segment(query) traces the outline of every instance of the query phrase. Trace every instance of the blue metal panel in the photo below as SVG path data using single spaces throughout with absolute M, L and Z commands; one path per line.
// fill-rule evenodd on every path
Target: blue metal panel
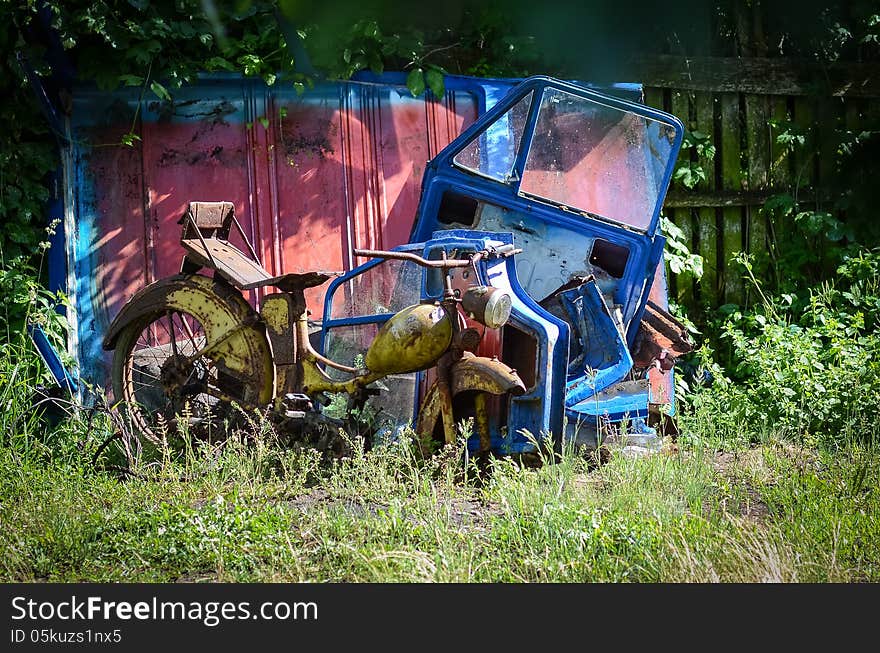
M 69 249 L 68 264 L 73 266 L 73 287 L 67 289 L 75 308 L 79 347 L 77 353 L 79 377 L 88 381 L 101 384 L 107 379 L 104 363 L 105 354 L 102 347 L 102 340 L 107 324 L 100 323 L 96 318 L 93 299 L 94 269 L 95 265 L 93 260 L 98 237 L 92 220 L 77 220 L 75 234 L 71 234 L 67 244 Z M 86 180 L 83 168 L 77 167 L 74 172 L 75 177 L 73 182 L 78 202 L 88 205 L 93 198 L 93 186 Z
M 535 302 L 524 290 L 517 279 L 514 257 L 505 260 L 503 268 L 498 269 L 492 280 L 491 286 L 502 288 L 509 285 L 513 298 L 513 309 L 509 323 L 535 338 L 538 344 L 537 377 L 534 389 L 521 396 L 512 397 L 508 420 L 511 426 L 500 449 L 504 453 L 511 453 L 534 450 L 534 446 L 523 430 L 527 430 L 537 440 L 551 435 L 558 443 L 563 432 L 564 380 L 566 376 L 570 331 L 569 325 L 564 321 L 552 315 Z
M 45 333 L 40 327 L 28 323 L 27 330 L 39 354 L 47 366 L 54 378 L 57 384 L 72 395 L 76 394 L 78 387 L 78 381 L 68 371 L 63 364 L 59 355 L 49 341 Z
M 615 392 L 603 397 L 600 393 L 597 397 L 591 397 L 571 406 L 566 412 L 571 417 L 583 417 L 584 415 L 592 417 L 606 416 L 611 421 L 619 421 L 625 418 L 647 417 L 647 410 L 649 399 L 649 390 L 646 383 L 644 386 L 634 389 L 622 388 Z
M 568 352 L 569 327 L 567 323 L 549 313 L 528 296 L 516 277 L 515 256 L 485 264 L 486 277 L 489 285 L 509 292 L 512 300 L 512 311 L 508 324 L 519 329 L 535 339 L 537 344 L 536 383 L 525 394 L 511 397 L 507 420 L 508 428 L 506 435 L 497 434 L 493 441 L 493 449 L 505 454 L 525 452 L 534 450 L 533 440 L 548 436 L 559 437 L 562 432 L 563 415 L 560 408 L 564 403 L 564 384 Z M 425 246 L 426 254 L 436 247 L 442 246 L 448 249 L 470 247 L 478 249 L 491 245 L 513 244 L 513 234 L 462 230 L 442 230 L 434 233 Z M 476 450 L 479 445 L 477 438 L 468 444 Z M 426 288 L 426 296 L 431 297 Z
M 582 360 L 569 361 L 569 381 L 566 386 L 565 405 L 573 406 L 622 379 L 631 370 L 633 362 L 627 346 L 613 320 L 595 281 L 591 280 L 578 287 L 560 293 L 560 299 L 570 317 L 569 323 L 575 326 L 573 332 L 583 339 Z
M 684 129 L 676 118 L 646 107 L 547 79 L 536 79 L 520 85 L 440 153 L 426 170 L 423 182 L 422 199 L 411 239 L 415 241 L 438 236 L 440 208 L 445 192 L 455 193 L 504 210 L 503 225 L 492 223 L 492 228 L 520 230 L 520 241 L 539 241 L 560 254 L 560 258 L 577 259 L 588 255 L 589 247 L 575 252 L 573 242 L 565 242 L 568 234 L 581 234 L 593 243 L 599 238 L 627 248 L 628 256 L 620 279 L 603 279 L 601 291 L 610 292 L 614 303 L 621 306 L 622 325 L 626 328 L 626 339 L 622 336 L 610 314 L 597 284 L 592 283 L 562 299 L 569 309 L 569 324 L 575 324 L 586 317 L 593 337 L 590 370 L 575 371 L 567 381 L 564 400 L 558 394 L 553 403 L 559 416 L 564 413 L 570 421 L 602 416 L 612 421 L 647 416 L 651 385 L 646 381 L 635 390 L 623 381 L 634 365 L 628 347 L 635 339 L 666 239 L 656 232 L 660 212 Z M 674 127 L 672 154 L 660 174 L 662 178 L 647 229 L 643 232 L 522 196 L 518 190 L 538 112 L 539 92 L 545 88 L 562 89 L 647 118 L 662 121 Z M 507 112 L 530 93 L 534 95 L 523 133 L 525 144 L 520 146 L 510 183 L 502 183 L 507 171 L 495 177 L 486 167 L 488 176 L 468 172 L 453 164 L 453 158 L 474 139 L 485 132 L 487 143 L 479 149 L 485 159 L 486 148 L 497 147 L 509 137 L 505 128 L 488 139 L 489 132 L 506 118 Z M 489 225 L 480 210 L 474 228 L 485 228 Z M 582 302 L 580 318 L 574 314 L 573 301 L 577 296 Z M 516 258 L 521 263 L 527 260 L 531 245 L 521 245 L 527 250 Z M 546 393 L 552 393 L 552 382 L 548 374 Z M 561 433 L 563 429 L 556 426 L 552 432 Z M 553 247 L 554 239 L 564 241 Z M 529 298 L 524 291 L 518 298 Z M 647 173 L 654 170 L 646 164 Z M 646 130 L 655 125 L 646 123 Z M 567 359 L 568 348 L 562 356 Z
M 49 179 L 50 187 L 54 189 L 50 200 L 47 204 L 47 212 L 50 221 L 58 219 L 58 223 L 49 239 L 50 245 L 47 255 L 48 259 L 48 282 L 49 290 L 53 292 L 65 292 L 67 279 L 67 264 L 65 248 L 66 236 L 63 217 L 64 211 L 64 205 L 62 189 L 63 183 L 63 173 L 60 167 L 51 173 Z M 64 312 L 63 307 L 59 307 L 59 311 Z

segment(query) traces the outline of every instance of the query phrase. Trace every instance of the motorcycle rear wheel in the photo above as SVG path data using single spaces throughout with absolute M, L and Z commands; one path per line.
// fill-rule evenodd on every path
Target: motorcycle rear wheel
M 153 307 L 150 312 L 137 318 L 123 329 L 117 340 L 111 372 L 114 396 L 122 404 L 132 438 L 125 450 L 131 464 L 135 460 L 147 463 L 168 458 L 178 458 L 198 444 L 224 441 L 231 433 L 247 424 L 246 410 L 267 405 L 272 395 L 271 354 L 264 334 L 251 326 L 241 325 L 230 335 L 228 327 L 219 326 L 215 316 L 195 314 L 197 309 L 186 309 L 171 299 Z M 254 362 L 250 366 L 217 354 L 224 345 L 234 344 L 241 358 Z

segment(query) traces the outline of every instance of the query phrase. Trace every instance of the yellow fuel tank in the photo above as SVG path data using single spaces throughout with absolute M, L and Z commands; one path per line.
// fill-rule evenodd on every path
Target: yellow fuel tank
M 431 367 L 450 345 L 452 334 L 452 321 L 441 306 L 430 305 L 414 305 L 402 310 L 383 325 L 366 353 L 365 364 L 370 371 L 385 374 L 400 374 L 418 371 Z

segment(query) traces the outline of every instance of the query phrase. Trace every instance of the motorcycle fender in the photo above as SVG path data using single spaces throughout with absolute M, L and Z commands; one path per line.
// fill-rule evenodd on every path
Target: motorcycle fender
M 204 304 L 217 319 L 227 322 L 231 325 L 254 322 L 257 316 L 243 297 L 233 288 L 224 282 L 201 275 L 193 274 L 180 274 L 161 279 L 140 290 L 130 298 L 113 320 L 106 331 L 102 344 L 105 351 L 114 349 L 119 335 L 127 325 L 140 318 L 151 313 L 169 297 L 180 291 L 185 291 L 191 300 Z
M 465 391 L 477 390 L 500 396 L 508 392 L 515 396 L 525 393 L 526 389 L 516 371 L 500 361 L 467 353 L 451 367 L 451 391 L 453 396 Z

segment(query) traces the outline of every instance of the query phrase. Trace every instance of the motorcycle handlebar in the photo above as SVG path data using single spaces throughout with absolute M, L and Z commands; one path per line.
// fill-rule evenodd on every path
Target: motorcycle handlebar
M 516 250 L 513 245 L 503 245 L 499 247 L 478 252 L 472 257 L 468 259 L 451 259 L 429 260 L 410 252 L 391 251 L 360 249 L 353 249 L 354 255 L 363 257 L 404 260 L 412 261 L 424 267 L 445 269 L 450 268 L 467 267 L 491 254 L 499 255 L 505 257 L 522 252 L 521 248 Z
M 375 250 L 358 249 L 354 249 L 353 252 L 356 256 L 378 258 L 404 260 L 412 261 L 424 267 L 435 268 L 445 268 L 466 267 L 471 265 L 471 261 L 462 259 L 429 260 L 415 254 L 408 252 L 402 252 Z

